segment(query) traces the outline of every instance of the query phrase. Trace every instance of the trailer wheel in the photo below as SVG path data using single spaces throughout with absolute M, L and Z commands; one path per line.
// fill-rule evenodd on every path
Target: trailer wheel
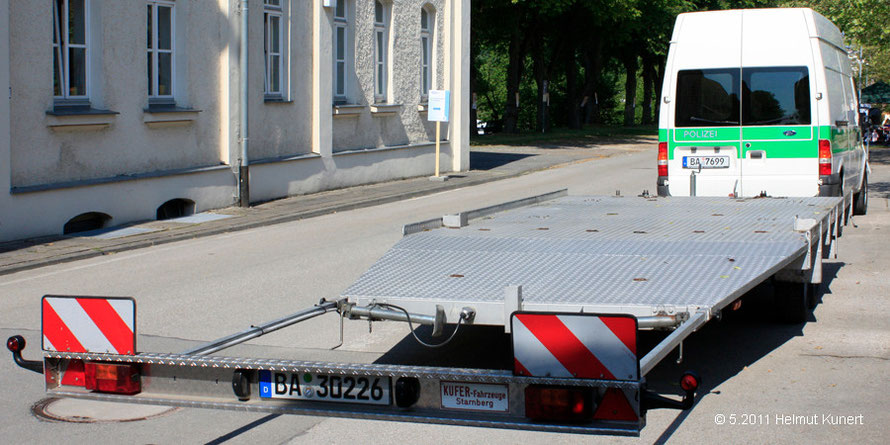
M 809 283 L 802 283 L 780 282 L 774 282 L 775 299 L 778 315 L 781 321 L 790 324 L 800 324 L 806 322 L 811 308 L 812 292 L 812 285 Z
M 867 172 L 864 173 L 862 184 L 859 192 L 854 195 L 854 205 L 853 211 L 854 215 L 867 215 L 868 197 L 868 189 Z

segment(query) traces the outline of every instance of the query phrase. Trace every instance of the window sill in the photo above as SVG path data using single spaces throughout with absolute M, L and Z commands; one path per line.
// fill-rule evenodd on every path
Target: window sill
M 150 104 L 149 107 L 143 110 L 143 122 L 150 127 L 156 127 L 182 125 L 186 125 L 191 123 L 196 120 L 198 115 L 202 110 L 180 107 L 173 105 L 158 105 Z
M 358 149 L 352 149 L 337 151 L 333 152 L 332 156 L 340 156 L 384 152 L 409 149 L 431 148 L 435 146 L 435 142 L 424 142 L 418 143 L 404 145 L 400 145 L 377 147 Z M 445 140 L 441 142 L 441 146 L 448 146 L 449 141 Z
M 128 181 L 161 178 L 176 176 L 195 174 L 216 173 L 231 171 L 230 165 L 222 164 L 216 165 L 178 169 L 129 174 L 110 177 L 42 184 L 14 187 L 10 187 L 10 194 L 16 195 L 59 190 L 116 183 Z
M 115 111 L 98 109 L 91 108 L 89 105 L 79 105 L 77 106 L 59 106 L 55 107 L 51 110 L 46 111 L 47 119 L 47 126 L 56 131 L 85 130 L 95 130 L 107 128 L 112 124 L 119 113 Z
M 334 116 L 356 116 L 362 113 L 366 107 L 365 105 L 333 105 L 332 112 Z
M 282 97 L 271 96 L 267 96 L 265 97 L 264 98 L 264 103 L 267 104 L 291 104 L 295 102 L 292 100 L 288 100 Z
M 382 103 L 378 104 L 374 104 L 370 106 L 370 110 L 373 116 L 377 116 L 396 115 L 400 110 L 403 104 L 391 104 Z

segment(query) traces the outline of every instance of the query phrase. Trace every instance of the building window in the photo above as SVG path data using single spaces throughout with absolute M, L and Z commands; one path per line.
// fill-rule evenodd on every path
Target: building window
M 54 72 L 53 76 L 54 88 L 54 95 L 55 99 L 88 100 L 88 84 L 89 73 L 88 38 L 89 34 L 88 23 L 88 0 L 53 0 L 53 44 Z
M 349 54 L 348 47 L 349 23 L 347 2 L 344 0 L 337 1 L 334 13 L 334 70 L 333 93 L 335 103 L 346 103 L 348 94 L 347 85 L 348 60 Z
M 375 46 L 375 100 L 378 102 L 386 102 L 388 74 L 389 74 L 388 63 L 389 32 L 387 23 L 389 16 L 388 4 L 385 4 L 380 1 L 375 1 L 375 17 L 374 24 Z
M 282 11 L 281 0 L 264 0 L 264 49 L 265 71 L 265 87 L 264 92 L 267 97 L 282 97 L 283 86 L 282 75 L 284 65 L 283 60 L 282 19 Z
M 432 62 L 433 56 L 433 31 L 435 24 L 435 13 L 425 8 L 421 8 L 421 96 L 426 99 L 428 92 L 432 87 Z
M 173 102 L 174 62 L 174 3 L 169 1 L 149 1 L 147 5 L 147 66 L 148 94 L 150 102 Z

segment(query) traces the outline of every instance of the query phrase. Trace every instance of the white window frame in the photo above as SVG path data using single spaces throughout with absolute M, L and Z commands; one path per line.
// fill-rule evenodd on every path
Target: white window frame
M 176 13 L 175 2 L 170 0 L 149 0 L 145 3 L 152 8 L 152 19 L 151 48 L 147 47 L 147 53 L 151 54 L 151 67 L 146 67 L 151 69 L 152 76 L 149 80 L 151 83 L 149 91 L 149 101 L 155 103 L 173 103 L 176 80 Z M 168 7 L 171 9 L 170 24 L 170 49 L 162 49 L 158 48 L 158 7 Z M 170 54 L 170 94 L 162 95 L 158 94 L 159 81 L 158 60 L 158 54 Z
M 285 54 L 284 50 L 285 46 L 285 31 L 284 12 L 281 3 L 287 0 L 264 0 L 264 59 L 265 71 L 264 94 L 266 98 L 284 98 L 287 84 L 285 73 Z M 278 20 L 278 44 L 276 49 L 272 47 L 273 38 L 271 32 L 272 28 L 272 21 Z M 277 91 L 273 87 L 273 75 L 275 70 L 277 70 L 278 76 L 278 82 Z M 273 62 L 275 56 L 278 56 L 278 64 Z
M 333 97 L 335 103 L 346 103 L 348 99 L 349 89 L 348 85 L 349 63 L 349 33 L 350 29 L 349 14 L 349 9 L 347 0 L 338 0 L 334 13 L 333 42 L 332 54 L 333 64 L 333 77 L 332 75 Z M 343 55 L 338 54 L 338 48 L 342 45 L 343 49 Z M 338 91 L 338 87 L 342 82 L 342 91 Z M 342 65 L 342 71 L 338 68 Z M 339 77 L 342 72 L 342 79 Z
M 374 29 L 374 80 L 375 102 L 380 103 L 387 103 L 389 80 L 389 24 L 391 13 L 389 3 L 379 0 L 375 0 Z M 381 17 L 378 17 L 377 10 L 379 4 L 381 9 Z
M 421 9 L 421 30 L 420 34 L 421 52 L 421 96 L 424 100 L 428 99 L 428 91 L 433 88 L 434 54 L 434 34 L 436 13 L 426 6 Z M 426 13 L 426 26 L 424 26 L 422 17 Z
M 53 0 L 52 6 L 53 10 L 53 33 L 54 37 L 53 48 L 53 58 L 59 57 L 59 72 L 54 72 L 53 77 L 54 84 L 57 75 L 59 80 L 59 88 L 60 96 L 53 93 L 55 101 L 88 102 L 91 89 L 90 84 L 91 68 L 90 59 L 91 55 L 90 46 L 90 0 L 83 0 L 84 22 L 84 44 L 74 44 L 69 42 L 70 36 L 67 32 L 62 35 L 58 25 L 69 22 L 69 0 Z M 84 49 L 84 95 L 70 95 L 70 49 Z M 59 11 L 57 7 L 58 2 L 62 2 L 62 17 L 58 17 Z M 55 62 L 53 62 L 53 70 L 55 71 Z

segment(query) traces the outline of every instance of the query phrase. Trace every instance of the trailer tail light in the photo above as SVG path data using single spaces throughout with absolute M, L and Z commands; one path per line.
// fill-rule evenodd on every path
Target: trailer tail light
M 526 417 L 539 421 L 555 421 L 566 422 L 589 421 L 593 418 L 594 404 L 591 390 L 581 388 L 546 387 L 532 385 L 527 387 L 525 391 L 525 409 Z
M 88 362 L 84 363 L 85 389 L 101 392 L 133 395 L 141 392 L 141 379 L 138 366 L 133 364 L 114 364 Z
M 824 176 L 832 175 L 832 154 L 831 143 L 829 140 L 821 139 L 819 141 L 819 175 Z
M 667 142 L 659 142 L 658 147 L 657 168 L 658 172 L 658 176 L 668 176 L 668 146 Z

